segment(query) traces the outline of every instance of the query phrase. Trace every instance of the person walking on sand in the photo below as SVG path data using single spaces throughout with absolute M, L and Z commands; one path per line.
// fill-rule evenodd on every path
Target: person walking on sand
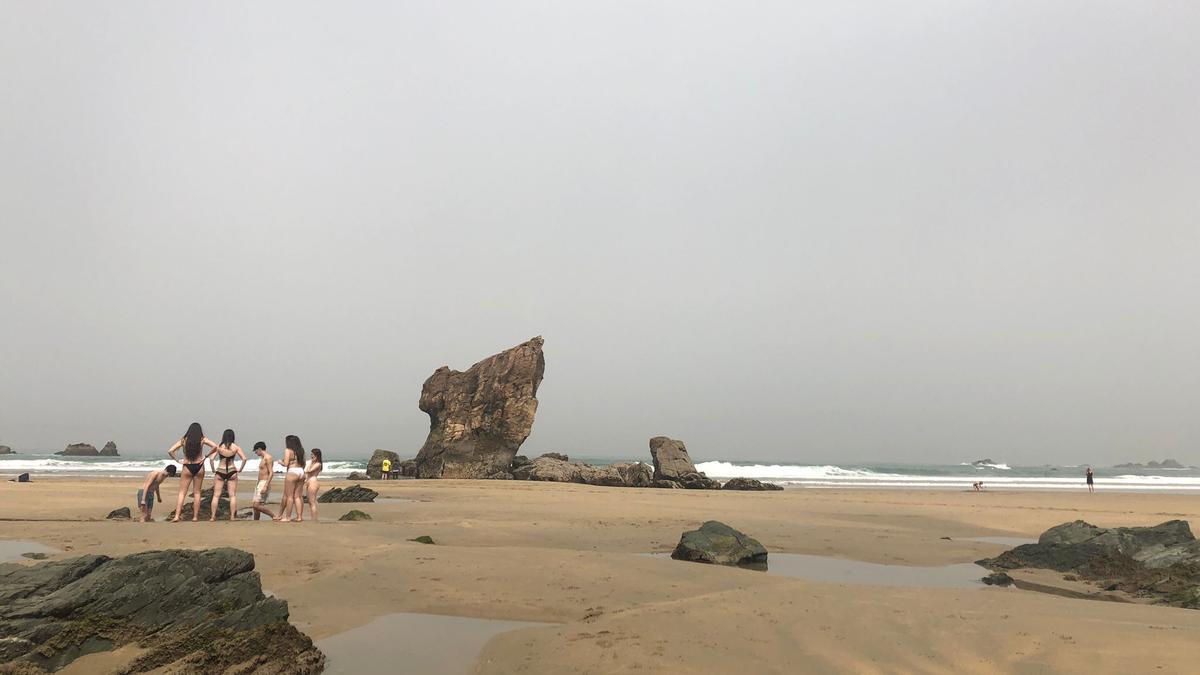
M 175 464 L 169 464 L 163 469 L 154 470 L 149 472 L 143 485 L 137 492 L 137 502 L 140 514 L 140 522 L 148 522 L 152 520 L 152 510 L 156 500 L 161 502 L 162 498 L 160 490 L 161 483 L 168 477 L 174 477 L 177 472 Z
M 221 443 L 208 454 L 210 465 L 214 473 L 210 522 L 215 522 L 218 510 L 219 502 L 223 490 L 227 490 L 229 497 L 229 520 L 234 520 L 237 507 L 237 498 L 236 491 L 238 474 L 244 469 L 247 462 L 247 458 L 240 446 L 235 444 L 235 432 L 231 429 L 226 429 L 223 434 Z M 239 467 L 235 469 L 233 465 L 235 458 L 239 458 L 241 462 Z
M 1089 493 L 1094 493 L 1094 481 L 1093 470 L 1089 465 L 1086 470 L 1086 481 Z
M 182 448 L 184 453 L 179 491 L 175 515 L 171 522 L 180 522 L 183 503 L 189 487 L 193 488 L 193 522 L 198 521 L 204 472 L 203 446 L 215 448 L 216 444 L 205 436 L 199 423 L 194 421 L 183 436 L 167 451 L 172 460 L 180 462 L 175 453 Z
M 253 520 L 260 520 L 262 514 L 265 514 L 273 520 L 277 517 L 266 505 L 269 499 L 270 486 L 274 473 L 274 461 L 272 456 L 268 454 L 265 442 L 260 441 L 255 443 L 253 451 L 260 460 L 258 471 L 258 479 L 252 501 L 252 507 L 254 511 Z
M 311 451 L 312 457 L 305 469 L 305 489 L 312 519 L 314 523 L 318 521 L 317 499 L 320 487 L 319 476 L 323 469 L 323 457 L 320 449 L 315 448 Z M 298 502 L 297 507 L 298 511 L 302 511 L 302 503 Z
M 277 522 L 291 522 L 293 514 L 297 522 L 302 521 L 302 512 L 299 508 L 301 496 L 296 493 L 301 493 L 305 479 L 304 467 L 305 461 L 305 451 L 298 436 L 288 435 L 285 439 L 285 450 L 283 463 L 285 469 L 283 493 L 280 516 Z

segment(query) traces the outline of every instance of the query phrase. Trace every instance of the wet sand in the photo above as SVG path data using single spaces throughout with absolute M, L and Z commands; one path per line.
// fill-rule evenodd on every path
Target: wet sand
M 265 588 L 289 601 L 294 623 L 319 642 L 400 612 L 553 624 L 498 634 L 477 653 L 472 669 L 479 673 L 774 672 L 1188 672 L 1194 670 L 1195 636 L 1200 634 L 1200 611 L 1065 598 L 1014 589 L 839 583 L 657 559 L 643 554 L 672 549 L 681 532 L 709 519 L 719 519 L 759 539 L 771 551 L 911 567 L 936 567 L 969 563 L 1007 548 L 970 537 L 1033 537 L 1052 525 L 1079 518 L 1101 525 L 1149 525 L 1176 517 L 1200 523 L 1200 502 L 1184 495 L 1083 493 L 820 490 L 750 493 L 613 488 L 521 482 L 427 481 L 371 482 L 391 502 L 321 506 L 322 523 L 134 523 L 102 520 L 111 509 L 132 504 L 137 479 L 41 480 L 28 484 L 0 482 L 0 539 L 30 540 L 59 551 L 51 559 L 86 553 L 118 554 L 174 547 L 234 546 L 254 552 Z M 355 506 L 373 515 L 373 522 L 338 523 L 335 518 Z M 174 506 L 169 486 L 157 514 L 160 519 Z M 387 642 L 406 640 L 403 630 L 380 641 L 385 659 Z M 433 546 L 406 541 L 426 533 L 439 543 Z M 463 650 L 475 638 L 463 630 Z

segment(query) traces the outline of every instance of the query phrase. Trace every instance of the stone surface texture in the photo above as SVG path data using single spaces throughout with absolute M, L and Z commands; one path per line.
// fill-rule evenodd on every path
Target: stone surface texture
M 724 565 L 749 566 L 765 566 L 768 561 L 767 551 L 757 540 L 719 521 L 707 521 L 698 529 L 683 534 L 671 557 L 678 560 Z

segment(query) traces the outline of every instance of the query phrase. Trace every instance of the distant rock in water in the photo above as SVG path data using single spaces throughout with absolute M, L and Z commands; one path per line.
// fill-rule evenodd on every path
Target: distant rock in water
M 993 460 L 989 458 L 985 458 L 987 459 L 982 459 L 971 462 L 971 466 L 981 467 L 985 467 L 998 466 L 998 463 Z
M 127 507 L 121 507 L 110 512 L 105 519 L 124 520 L 128 520 L 132 518 L 131 510 Z
M 317 499 L 318 503 L 340 503 L 363 502 L 373 502 L 379 493 L 374 490 L 357 485 L 344 488 L 336 487 L 322 494 Z
M 419 407 L 430 416 L 430 432 L 416 459 L 416 476 L 420 478 L 511 478 L 510 467 L 520 446 L 530 434 L 538 404 L 536 395 L 545 371 L 542 337 L 535 337 L 527 342 L 478 362 L 462 373 L 444 366 L 436 370 L 423 384 Z
M 1162 462 L 1150 461 L 1145 464 L 1137 463 L 1128 463 L 1115 465 L 1114 468 L 1141 469 L 1182 469 L 1187 468 L 1175 459 L 1168 458 L 1163 460 Z
M 111 457 L 119 456 L 117 447 L 114 441 L 108 441 L 99 452 L 99 456 L 113 456 Z
M 12 454 L 16 454 L 11 447 L 4 445 L 0 445 L 0 455 Z
M 360 510 L 352 509 L 340 517 L 338 521 L 361 521 L 372 520 L 372 517 L 368 514 Z
M 1118 590 L 1181 607 L 1200 608 L 1200 541 L 1195 539 L 1187 522 L 1179 520 L 1168 521 L 1152 527 L 1130 527 L 1102 528 L 1080 520 L 1052 527 L 1040 536 L 1037 543 L 1018 546 L 994 558 L 979 560 L 979 564 L 996 571 L 1029 568 L 1049 569 L 1070 574 L 1110 590 Z M 1197 603 L 1188 599 L 1195 596 Z
M 765 483 L 755 479 L 738 477 L 728 480 L 722 487 L 723 490 L 762 491 L 776 491 L 783 490 L 783 487 L 772 483 Z
M 380 449 L 376 449 L 368 462 L 367 467 L 366 474 L 369 479 L 382 479 L 382 468 L 384 459 L 391 462 L 390 468 L 394 470 L 400 465 L 400 457 L 396 452 Z
M 235 672 L 262 675 L 316 675 L 324 669 L 324 657 L 308 637 L 291 625 L 286 601 L 264 595 L 252 554 L 233 548 L 207 550 L 171 550 L 143 552 L 119 558 L 92 555 L 28 566 L 0 564 L 0 635 L 4 635 L 0 658 L 14 673 L 33 673 L 59 670 L 83 654 L 135 645 L 137 657 L 120 672 Z
M 92 445 L 85 443 L 76 443 L 68 445 L 63 451 L 54 454 L 62 456 L 99 456 L 99 451 Z
M 670 557 L 679 560 L 724 565 L 766 567 L 768 560 L 768 554 L 765 548 L 756 540 L 719 521 L 707 521 L 697 530 L 685 532 Z

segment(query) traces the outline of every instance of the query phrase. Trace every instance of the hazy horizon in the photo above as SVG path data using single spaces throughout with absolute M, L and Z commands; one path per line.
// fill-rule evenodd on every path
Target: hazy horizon
M 1139 462 L 1168 457 L 1200 465 L 1200 314 L 1195 307 L 1200 284 L 1200 4 L 933 2 L 733 3 L 705 1 L 637 3 L 308 3 L 2 3 L 0 11 L 0 297 L 0 444 L 57 451 L 73 441 L 163 452 L 196 419 L 211 437 L 232 426 L 244 442 L 299 434 L 308 445 L 357 456 L 379 446 L 414 456 L 429 427 L 416 405 L 423 380 L 442 364 L 459 370 L 536 335 L 545 336 L 546 369 L 534 431 L 521 453 L 647 458 L 649 436 L 680 437 L 697 459 L 953 464 L 987 457 L 1013 465 Z

